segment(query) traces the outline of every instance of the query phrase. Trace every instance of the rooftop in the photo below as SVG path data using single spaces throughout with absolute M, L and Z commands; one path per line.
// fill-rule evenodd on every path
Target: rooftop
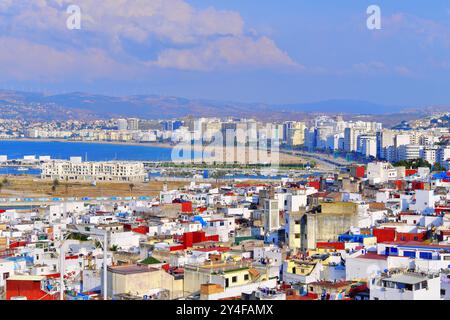
M 142 273 L 145 273 L 157 271 L 159 269 L 152 268 L 146 267 L 148 266 L 134 265 L 128 265 L 124 266 L 120 266 L 108 267 L 108 271 L 118 274 L 126 275 Z
M 427 275 L 416 273 L 398 273 L 400 274 L 395 274 L 383 279 L 383 280 L 388 281 L 399 283 L 408 284 L 414 284 L 419 283 L 428 279 Z

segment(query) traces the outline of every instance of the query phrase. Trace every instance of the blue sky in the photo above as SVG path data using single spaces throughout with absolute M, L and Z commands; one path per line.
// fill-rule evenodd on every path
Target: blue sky
M 450 105 L 450 2 L 438 0 L 427 1 L 335 0 L 137 0 L 112 1 L 69 0 L 1 0 L 0 8 L 0 88 L 52 92 L 83 91 L 108 94 L 157 94 L 187 97 L 249 102 L 284 103 L 308 102 L 330 99 L 357 99 L 392 105 L 417 106 Z M 67 30 L 65 24 L 68 16 L 65 10 L 70 3 L 79 5 L 82 12 L 82 30 Z M 371 3 L 381 7 L 382 30 L 371 30 L 366 29 L 366 9 Z

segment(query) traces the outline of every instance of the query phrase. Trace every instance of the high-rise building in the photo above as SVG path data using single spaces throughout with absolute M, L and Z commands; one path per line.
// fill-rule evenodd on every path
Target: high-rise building
M 344 151 L 351 152 L 357 151 L 357 148 L 358 136 L 363 133 L 363 129 L 357 129 L 349 127 L 345 129 L 344 134 Z
M 302 146 L 305 144 L 305 131 L 306 125 L 302 122 L 297 122 L 293 123 L 291 128 L 288 132 L 288 144 L 293 147 L 297 147 Z
M 135 118 L 132 118 L 128 119 L 128 130 L 139 130 L 139 119 Z
M 287 121 L 283 123 L 283 142 L 285 143 L 289 143 L 290 130 L 292 129 L 293 125 L 296 122 L 292 121 Z
M 419 159 L 421 154 L 421 149 L 424 147 L 417 145 L 409 144 L 407 145 L 401 145 L 398 149 L 397 153 L 398 151 L 397 161 L 402 161 L 407 160 L 405 161 Z
M 127 130 L 128 126 L 127 120 L 125 119 L 119 119 L 117 120 L 118 130 L 122 131 Z
M 377 138 L 375 134 L 363 134 L 358 137 L 358 146 L 357 150 L 358 152 L 366 157 L 376 157 L 377 155 Z
M 278 200 L 269 199 L 265 199 L 264 204 L 264 218 L 265 216 L 264 224 L 266 232 L 271 232 L 279 229 L 280 226 L 279 221 L 279 211 Z

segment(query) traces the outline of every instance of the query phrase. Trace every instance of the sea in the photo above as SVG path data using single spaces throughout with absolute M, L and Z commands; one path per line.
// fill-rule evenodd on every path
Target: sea
M 105 143 L 62 142 L 56 141 L 24 141 L 0 140 L 0 155 L 6 155 L 9 160 L 18 159 L 22 159 L 26 156 L 49 156 L 53 159 L 64 159 L 68 160 L 71 157 L 81 157 L 85 161 L 110 161 L 114 160 L 133 161 L 170 161 L 172 157 L 172 149 L 161 147 L 142 145 L 109 144 Z M 30 168 L 24 172 L 18 167 L 0 167 L 0 175 L 40 175 L 40 170 L 36 168 Z M 224 179 L 262 180 L 269 179 L 281 179 L 287 176 L 264 176 L 240 175 L 229 176 Z M 161 173 L 150 173 L 149 177 L 159 177 Z M 193 157 L 198 157 L 202 154 L 195 151 Z
M 173 149 L 153 146 L 148 146 L 94 143 L 46 141 L 6 141 L 4 140 L 0 142 L 0 155 L 7 155 L 9 160 L 16 159 L 23 159 L 23 157 L 33 155 L 37 157 L 42 156 L 49 156 L 53 159 L 64 159 L 68 160 L 71 157 L 81 157 L 85 160 L 92 161 L 110 161 L 115 160 L 138 161 L 170 161 Z

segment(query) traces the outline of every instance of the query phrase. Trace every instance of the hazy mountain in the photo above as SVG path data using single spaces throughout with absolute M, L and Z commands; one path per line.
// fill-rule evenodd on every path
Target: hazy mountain
M 251 117 L 260 119 L 289 120 L 303 119 L 312 113 L 360 115 L 381 115 L 393 113 L 399 113 L 406 108 L 398 106 L 386 106 L 364 101 L 350 100 L 331 100 L 309 103 L 282 105 L 273 105 L 258 103 L 242 103 L 192 99 L 153 95 L 140 95 L 119 97 L 90 94 L 78 92 L 65 94 L 49 95 L 38 93 L 0 90 L 0 112 L 3 117 L 46 120 L 53 119 L 80 119 L 122 117 L 137 117 L 151 119 L 159 119 L 192 116 L 216 116 L 221 117 L 230 116 Z
M 389 106 L 377 104 L 371 102 L 356 100 L 343 100 L 328 100 L 310 103 L 294 104 L 281 106 L 279 107 L 291 112 L 295 111 L 300 112 L 315 112 L 352 114 L 378 114 L 395 113 L 403 111 L 406 107 L 402 106 Z

